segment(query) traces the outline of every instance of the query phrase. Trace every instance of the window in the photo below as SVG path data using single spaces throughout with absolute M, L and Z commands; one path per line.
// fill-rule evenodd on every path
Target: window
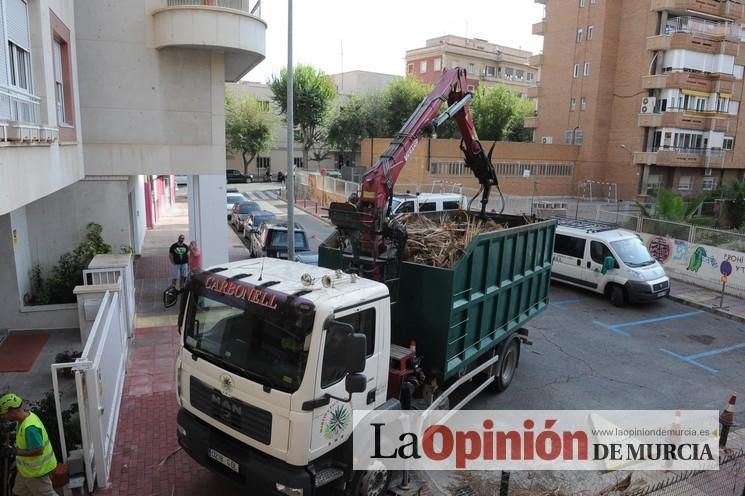
M 583 132 L 580 128 L 575 128 L 574 131 L 574 144 L 579 145 L 583 144 Z
M 524 71 L 520 70 L 517 70 L 515 74 L 517 80 L 522 81 L 524 78 Z
M 11 85 L 29 92 L 32 92 L 31 77 L 31 72 L 30 53 L 26 50 L 9 40 L 9 63 L 10 67 L 9 71 L 10 81 Z
M 591 3 L 592 4 L 596 4 L 597 2 L 597 0 L 591 0 L 590 4 Z
M 681 191 L 687 191 L 691 190 L 692 184 L 692 177 L 690 176 L 681 176 L 679 179 L 678 186 L 678 190 Z
M 590 75 L 590 64 L 591 63 L 587 62 L 584 64 L 584 68 L 583 75 L 586 77 Z
M 579 64 L 574 64 L 573 69 L 573 78 L 578 78 L 579 72 Z
M 376 315 L 375 308 L 369 308 L 358 312 L 335 319 L 341 322 L 352 325 L 356 333 L 364 333 L 367 339 L 366 346 L 366 356 L 369 357 L 373 355 L 375 350 L 375 319 Z
M 58 40 L 54 40 L 53 44 L 54 60 L 54 68 L 55 90 L 58 120 L 59 123 L 65 123 L 65 116 L 64 81 L 62 75 L 62 48 L 61 44 Z
M 589 25 L 587 28 L 587 39 L 588 41 L 592 40 L 593 36 L 593 25 Z
M 580 27 L 578 30 L 577 28 L 576 38 L 576 42 L 578 43 L 582 41 L 583 37 L 583 31 Z
M 256 161 L 257 165 L 257 169 L 266 169 L 270 168 L 270 157 L 257 157 Z
M 534 77 L 534 74 L 532 72 L 528 72 L 527 75 L 527 81 L 532 81 Z
M 734 147 L 734 138 L 729 137 L 725 137 L 723 141 L 723 149 L 726 150 L 732 150 Z
M 443 201 L 443 210 L 457 210 L 461 208 L 460 202 L 456 201 Z
M 586 5 L 586 0 L 579 0 L 579 3 L 580 7 L 585 7 Z
M 419 205 L 419 212 L 432 212 L 437 210 L 436 207 L 436 203 L 434 202 L 426 202 L 428 203 L 423 203 Z
M 410 64 L 407 64 L 407 73 L 411 74 L 412 73 L 414 72 L 414 65 L 412 63 L 408 63 Z
M 469 63 L 467 67 L 467 70 L 468 74 L 474 74 L 475 72 L 475 64 L 471 63 Z
M 655 195 L 661 187 L 663 180 L 663 175 L 649 175 L 647 183 L 647 194 Z
M 587 102 L 586 97 L 581 97 L 580 108 L 581 111 L 585 111 L 587 108 Z
M 422 73 L 426 73 L 427 71 L 427 61 L 425 60 L 421 61 L 420 60 L 420 65 L 419 72 Z
M 293 157 L 293 161 L 294 165 L 295 166 L 299 168 L 303 168 L 303 158 L 301 157 Z
M 712 176 L 712 169 L 710 168 L 706 168 L 704 171 L 704 176 Z
M 347 373 L 344 361 L 343 353 L 338 353 L 342 345 L 340 341 L 345 335 L 341 333 L 332 333 L 327 330 L 326 335 L 326 341 L 324 345 L 324 353 L 322 370 L 321 375 L 321 387 L 326 388 L 337 383 L 345 377 Z M 354 332 L 365 334 L 367 338 L 366 347 L 366 356 L 370 356 L 374 354 L 375 344 L 375 308 L 370 308 L 356 313 L 337 318 L 338 321 L 353 326 Z
M 566 235 L 556 234 L 554 251 L 559 254 L 570 256 L 576 258 L 584 258 L 584 255 L 586 240 Z
M 405 201 L 401 206 L 396 212 L 397 213 L 410 213 L 414 212 L 414 205 L 413 201 Z
M 566 129 L 565 134 L 564 144 L 573 144 L 573 130 L 567 130 Z
M 702 181 L 702 190 L 705 191 L 713 191 L 717 186 L 717 178 L 715 177 L 704 177 Z
M 570 111 L 575 111 L 576 109 L 576 98 L 571 98 L 570 101 Z
M 496 75 L 496 67 L 494 66 L 486 65 L 484 70 L 486 76 L 493 77 Z
M 441 59 L 437 58 L 438 59 L 434 59 L 433 64 L 433 68 L 435 72 L 441 71 L 442 67 L 442 63 Z
M 514 70 L 511 68 L 505 68 L 505 78 L 510 80 L 513 79 Z
M 592 260 L 597 263 L 602 265 L 606 257 L 613 256 L 608 247 L 604 243 L 596 241 L 591 241 L 590 248 L 590 255 Z

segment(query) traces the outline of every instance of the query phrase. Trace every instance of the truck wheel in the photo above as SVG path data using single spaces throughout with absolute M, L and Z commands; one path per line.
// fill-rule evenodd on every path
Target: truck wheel
M 626 296 L 623 288 L 616 284 L 612 284 L 608 290 L 608 296 L 612 304 L 617 307 L 623 307 L 626 303 Z
M 369 470 L 360 472 L 355 476 L 353 480 L 351 496 L 384 496 L 387 492 L 391 477 L 391 473 L 382 463 L 378 463 Z
M 501 350 L 501 356 L 497 365 L 496 377 L 491 386 L 493 391 L 500 393 L 506 390 L 512 382 L 518 364 L 520 345 L 519 339 L 512 339 Z

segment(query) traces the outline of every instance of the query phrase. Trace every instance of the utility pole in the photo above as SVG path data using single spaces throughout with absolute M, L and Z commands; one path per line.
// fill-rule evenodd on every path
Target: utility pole
M 293 24 L 293 0 L 288 0 L 288 52 L 287 75 L 287 155 L 288 159 L 286 184 L 288 220 L 288 260 L 294 260 L 295 256 L 294 235 L 294 204 L 295 200 L 294 183 L 294 90 L 293 71 L 294 73 L 292 52 L 293 44 L 292 38 Z

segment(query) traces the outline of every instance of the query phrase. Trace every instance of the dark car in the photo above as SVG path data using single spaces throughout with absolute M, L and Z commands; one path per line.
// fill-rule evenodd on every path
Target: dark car
M 249 238 L 249 250 L 252 257 L 259 257 L 263 256 L 277 258 L 287 258 L 288 252 L 288 229 L 286 223 L 276 224 L 265 223 L 261 225 L 258 233 Z M 294 237 L 296 253 L 311 252 L 306 234 L 301 224 L 295 223 L 295 230 Z
M 239 171 L 234 169 L 227 169 L 226 172 L 226 181 L 228 184 L 235 183 L 244 183 L 253 182 L 253 177 L 251 174 L 245 175 Z
M 242 201 L 233 205 L 233 208 L 230 221 L 232 225 L 238 232 L 242 232 L 244 222 L 248 215 L 254 212 L 261 210 L 261 207 L 255 201 Z
M 248 239 L 251 235 L 259 232 L 260 226 L 264 223 L 272 223 L 276 222 L 276 216 L 274 213 L 262 210 L 251 212 L 243 222 L 244 227 L 243 228 L 244 238 Z

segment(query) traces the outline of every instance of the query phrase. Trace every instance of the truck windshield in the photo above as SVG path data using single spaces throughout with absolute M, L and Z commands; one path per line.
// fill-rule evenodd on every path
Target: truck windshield
M 185 329 L 185 348 L 193 353 L 218 366 L 266 386 L 287 392 L 295 392 L 302 382 L 309 350 L 312 326 L 308 324 L 303 328 L 299 327 L 281 311 L 270 314 L 256 310 L 250 305 L 241 305 L 237 299 L 234 307 L 229 298 L 214 299 L 194 291 L 190 296 Z
M 625 264 L 630 267 L 640 267 L 654 264 L 655 260 L 650 255 L 647 249 L 639 238 L 635 237 L 611 242 L 611 244 L 618 255 Z

